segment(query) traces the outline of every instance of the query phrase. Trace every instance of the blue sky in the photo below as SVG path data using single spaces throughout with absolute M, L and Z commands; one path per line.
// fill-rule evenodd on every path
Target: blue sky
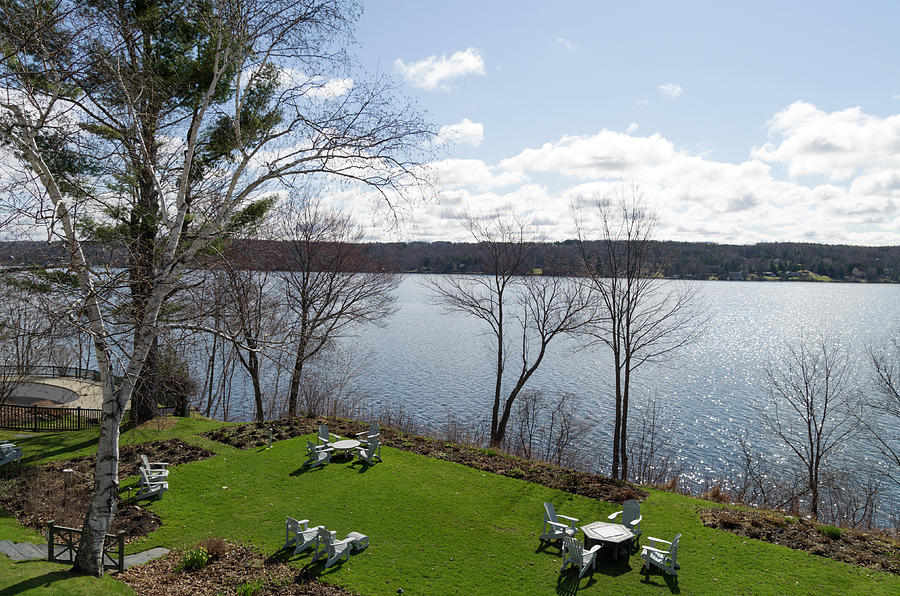
M 437 201 L 415 209 L 414 223 L 403 230 L 405 239 L 465 239 L 459 217 L 513 210 L 533 223 L 550 239 L 574 236 L 569 206 L 574 200 L 597 198 L 636 185 L 660 215 L 659 238 L 723 242 L 794 241 L 863 244 L 899 244 L 900 238 L 900 43 L 896 36 L 900 2 L 639 2 L 383 1 L 366 2 L 358 33 L 358 58 L 368 72 L 392 75 L 442 133 L 443 146 L 432 168 L 438 177 Z

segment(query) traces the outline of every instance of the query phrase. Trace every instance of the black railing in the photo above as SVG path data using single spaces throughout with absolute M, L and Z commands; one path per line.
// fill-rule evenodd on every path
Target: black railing
M 52 520 L 47 523 L 47 537 L 48 561 L 52 562 L 73 563 L 80 543 L 82 530 L 78 529 L 60 526 L 56 526 Z M 114 569 L 120 572 L 124 571 L 125 562 L 124 547 L 124 531 L 120 531 L 115 535 L 109 534 L 105 535 L 103 550 L 103 565 L 105 569 Z
M 13 376 L 24 377 L 71 377 L 82 378 L 95 381 L 101 381 L 100 372 L 92 369 L 77 367 L 53 366 L 0 366 L 0 378 Z
M 39 431 L 67 431 L 80 430 L 100 426 L 102 410 L 98 409 L 31 406 L 8 404 L 0 404 L 0 428 L 16 430 Z

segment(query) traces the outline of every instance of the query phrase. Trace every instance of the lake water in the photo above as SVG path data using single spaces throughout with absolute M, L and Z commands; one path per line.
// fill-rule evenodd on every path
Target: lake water
M 865 390 L 871 382 L 871 367 L 866 356 L 866 347 L 884 345 L 900 331 L 900 285 L 733 282 L 697 282 L 696 287 L 712 318 L 702 338 L 662 365 L 646 365 L 638 370 L 632 393 L 632 432 L 642 410 L 655 398 L 661 407 L 680 462 L 697 483 L 705 473 L 724 474 L 737 462 L 736 438 L 743 434 L 769 454 L 783 453 L 783 449 L 762 426 L 760 412 L 770 408 L 766 368 L 782 354 L 788 341 L 825 334 L 848 349 L 857 386 Z M 413 411 L 420 422 L 438 427 L 450 414 L 473 423 L 489 417 L 494 387 L 490 344 L 479 321 L 457 314 L 446 314 L 441 306 L 434 304 L 421 284 L 425 276 L 406 276 L 398 291 L 398 311 L 383 328 L 367 327 L 354 342 L 369 353 L 367 364 L 359 374 L 359 387 L 368 397 L 368 405 Z M 611 442 L 613 377 L 611 355 L 602 349 L 580 350 L 575 342 L 566 339 L 554 345 L 528 386 L 546 393 L 569 392 L 577 396 L 579 415 L 589 422 L 592 430 L 580 439 L 584 449 L 597 454 L 597 461 L 607 461 Z M 854 456 L 866 456 L 861 447 L 852 446 Z

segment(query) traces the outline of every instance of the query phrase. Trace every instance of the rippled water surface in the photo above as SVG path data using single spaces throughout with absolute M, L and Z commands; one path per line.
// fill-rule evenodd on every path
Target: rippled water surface
M 871 381 L 871 369 L 866 357 L 866 347 L 885 343 L 894 334 L 900 333 L 900 285 L 722 282 L 698 282 L 697 289 L 712 318 L 703 337 L 664 364 L 639 369 L 632 394 L 633 422 L 652 397 L 662 406 L 682 462 L 693 468 L 695 481 L 707 470 L 725 472 L 736 459 L 735 438 L 744 432 L 770 452 L 782 449 L 760 427 L 760 411 L 769 405 L 765 370 L 784 350 L 786 342 L 803 336 L 814 337 L 826 334 L 847 346 L 859 387 L 865 389 Z M 404 278 L 399 291 L 399 310 L 383 328 L 367 327 L 356 340 L 371 353 L 367 365 L 361 373 L 360 385 L 372 405 L 398 407 L 414 412 L 420 421 L 439 426 L 450 413 L 469 420 L 488 416 L 493 392 L 490 344 L 479 322 L 459 314 L 446 314 L 441 306 L 434 304 L 422 286 L 424 275 Z M 583 438 L 586 447 L 604 456 L 610 445 L 612 389 L 611 356 L 601 350 L 577 350 L 576 342 L 565 340 L 556 344 L 528 386 L 548 392 L 571 392 L 578 397 L 580 414 L 592 423 L 592 432 Z

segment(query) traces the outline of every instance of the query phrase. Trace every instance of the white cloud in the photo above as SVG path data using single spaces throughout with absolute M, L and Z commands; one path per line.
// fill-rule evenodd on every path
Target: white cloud
M 337 79 L 329 79 L 316 86 L 309 89 L 308 94 L 312 97 L 327 99 L 331 99 L 345 95 L 352 90 L 355 81 L 351 78 L 341 78 Z
M 768 123 L 770 138 L 777 139 L 752 150 L 752 155 L 766 161 L 785 164 L 791 177 L 814 175 L 825 176 L 834 181 L 847 180 L 860 173 L 870 174 L 879 172 L 900 170 L 900 114 L 882 118 L 866 114 L 858 107 L 827 113 L 812 104 L 798 101 L 777 113 Z
M 628 125 L 626 131 L 628 134 L 632 134 L 636 132 L 639 128 L 639 125 L 635 122 L 633 122 Z
M 329 78 L 321 76 L 309 76 L 300 70 L 286 67 L 281 74 L 287 84 L 300 88 L 306 96 L 318 99 L 331 99 L 345 95 L 353 89 L 354 83 L 353 78 Z M 248 71 L 247 76 L 253 73 Z
M 467 118 L 463 118 L 460 122 L 454 124 L 441 126 L 439 131 L 435 140 L 437 144 L 464 144 L 476 147 L 480 145 L 484 137 L 484 128 L 482 123 L 473 122 Z
M 570 50 L 575 48 L 575 44 L 569 40 L 563 37 L 558 37 L 556 40 L 557 43 L 563 47 Z
M 883 118 L 867 115 L 858 108 L 827 113 L 810 104 L 797 103 L 775 114 L 769 124 L 770 144 L 750 150 L 748 159 L 735 163 L 715 160 L 709 153 L 681 147 L 661 135 L 633 136 L 634 130 L 623 132 L 602 130 L 593 135 L 564 136 L 490 164 L 478 159 L 449 159 L 430 164 L 438 179 L 439 209 L 432 203 L 415 211 L 415 236 L 420 239 L 468 240 L 458 220 L 460 214 L 486 215 L 511 208 L 555 241 L 575 236 L 569 205 L 574 199 L 596 197 L 620 189 L 623 181 L 637 181 L 647 201 L 660 215 L 657 237 L 665 239 L 741 243 L 784 241 L 888 245 L 900 244 L 900 156 L 900 115 Z M 815 174 L 820 180 L 783 178 L 781 164 L 800 175 Z M 843 173 L 828 181 L 829 168 Z
M 659 164 L 671 160 L 675 153 L 673 144 L 657 134 L 646 137 L 635 137 L 612 131 L 604 130 L 594 136 L 565 136 L 555 143 L 547 143 L 538 149 L 526 149 L 518 155 L 501 161 L 499 165 L 504 169 L 522 172 L 530 170 L 548 172 L 558 172 L 580 178 L 626 174 L 640 168 Z
M 475 159 L 447 159 L 430 164 L 437 176 L 438 184 L 441 189 L 451 189 L 465 187 L 470 187 L 480 190 L 507 186 L 524 183 L 528 178 L 522 173 L 503 171 L 487 166 L 483 161 Z
M 397 59 L 394 64 L 395 69 L 412 85 L 430 91 L 439 90 L 448 90 L 452 88 L 449 82 L 460 77 L 472 74 L 484 75 L 484 61 L 480 51 L 471 47 L 463 51 L 458 51 L 449 56 L 445 54 L 440 56 L 432 55 L 427 58 L 407 64 L 401 59 Z
M 658 90 L 666 97 L 673 99 L 677 98 L 683 94 L 683 88 L 679 85 L 675 83 L 669 83 L 658 86 Z

